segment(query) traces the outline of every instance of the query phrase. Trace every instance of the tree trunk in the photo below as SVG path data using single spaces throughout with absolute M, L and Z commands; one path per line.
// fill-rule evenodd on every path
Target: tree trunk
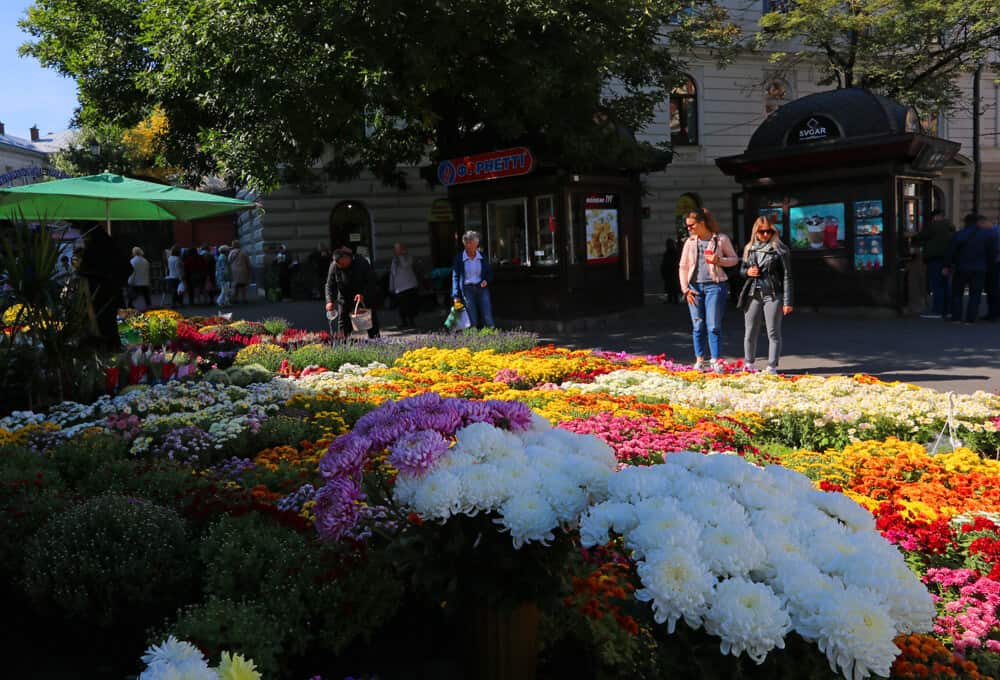
M 982 180 L 981 145 L 981 105 L 982 101 L 981 86 L 981 78 L 983 67 L 981 62 L 974 71 L 972 120 L 973 124 L 972 138 L 973 166 L 973 199 L 972 212 L 976 214 L 980 213 L 981 209 Z

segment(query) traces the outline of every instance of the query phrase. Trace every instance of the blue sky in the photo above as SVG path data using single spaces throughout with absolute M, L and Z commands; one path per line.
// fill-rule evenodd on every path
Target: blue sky
M 18 58 L 17 49 L 29 37 L 17 27 L 17 21 L 24 16 L 27 8 L 32 4 L 31 0 L 0 0 L 0 121 L 5 124 L 7 134 L 28 138 L 30 126 L 37 124 L 42 134 L 66 129 L 77 105 L 76 85 L 72 80 L 61 77 L 54 71 L 42 68 L 34 58 Z

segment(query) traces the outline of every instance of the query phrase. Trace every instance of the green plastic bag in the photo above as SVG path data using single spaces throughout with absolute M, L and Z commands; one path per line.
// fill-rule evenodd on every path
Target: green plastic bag
M 471 327 L 471 322 L 466 308 L 458 308 L 452 307 L 450 312 L 443 325 L 450 331 L 459 331 Z

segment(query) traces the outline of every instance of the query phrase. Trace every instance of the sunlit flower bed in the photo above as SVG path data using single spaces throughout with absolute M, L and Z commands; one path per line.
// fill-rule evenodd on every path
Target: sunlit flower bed
M 678 619 L 722 640 L 721 652 L 761 661 L 793 632 L 820 647 L 832 666 L 849 678 L 891 673 L 891 677 L 974 677 L 1000 666 L 1000 479 L 1000 397 L 982 392 L 955 396 L 864 376 L 787 378 L 748 373 L 704 374 L 662 358 L 570 350 L 548 346 L 518 352 L 420 347 L 369 365 L 341 364 L 336 370 L 285 363 L 274 378 L 244 385 L 190 379 L 133 387 L 89 405 L 64 403 L 44 414 L 16 412 L 0 420 L 0 451 L 24 450 L 43 456 L 70 456 L 75 444 L 109 437 L 122 442 L 129 461 L 180 466 L 206 487 L 184 495 L 180 508 L 187 521 L 204 522 L 232 511 L 266 513 L 314 541 L 359 541 L 407 526 L 497 513 L 497 526 L 516 547 L 546 545 L 553 536 L 571 536 L 588 503 L 606 502 L 584 525 L 589 567 L 573 576 L 565 607 L 614 630 L 620 646 L 649 644 L 654 618 L 646 600 L 672 629 Z M 274 343 L 248 325 L 245 346 L 246 364 L 281 360 L 322 352 L 309 344 Z M 601 441 L 610 473 L 627 476 L 648 468 L 657 484 L 635 481 L 636 492 L 586 472 L 597 452 L 577 458 L 572 441 Z M 357 479 L 379 465 L 400 516 L 374 505 Z M 268 672 L 280 657 L 225 642 L 224 648 L 248 655 Z M 963 445 L 932 456 L 927 445 L 952 436 Z M 547 421 L 569 437 L 520 433 Z M 730 454 L 702 472 L 693 453 Z M 846 623 L 856 614 L 872 628 L 870 640 Z M 671 589 L 685 564 L 685 594 Z M 393 410 L 415 397 L 422 410 Z M 513 476 L 482 475 L 482 465 Z M 418 401 L 429 392 L 451 401 Z M 514 434 L 486 429 L 503 422 Z M 896 585 L 870 579 L 890 573 Z M 806 475 L 787 476 L 776 464 Z M 518 426 L 511 419 L 535 412 Z

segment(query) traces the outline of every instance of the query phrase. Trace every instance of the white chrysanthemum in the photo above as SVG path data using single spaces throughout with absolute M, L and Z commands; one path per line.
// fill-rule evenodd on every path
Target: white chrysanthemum
M 662 478 L 654 474 L 650 474 L 647 467 L 626 467 L 609 477 L 607 484 L 609 497 L 614 500 L 636 503 L 646 498 L 657 498 L 670 494 L 670 485 Z
M 752 570 L 757 569 L 764 564 L 767 556 L 764 546 L 757 539 L 747 525 L 736 524 L 707 527 L 701 531 L 700 553 L 708 568 L 716 575 L 721 577 L 732 576 L 745 576 Z
M 571 471 L 571 476 L 579 482 L 585 488 L 595 501 L 601 501 L 608 498 L 608 484 L 616 475 L 613 468 L 593 459 L 578 457 L 573 457 L 566 462 Z
M 404 506 L 412 506 L 418 489 L 422 484 L 422 478 L 404 473 L 399 473 L 396 478 L 393 488 L 393 496 L 396 502 Z
M 458 477 L 446 470 L 433 470 L 423 476 L 414 496 L 412 504 L 413 509 L 423 518 L 429 520 L 437 519 L 444 520 L 459 511 L 461 507 L 462 485 Z
M 142 657 L 142 661 L 147 664 L 147 668 L 139 676 L 139 680 L 215 680 L 216 675 L 209 667 L 207 661 L 201 652 L 189 642 L 180 641 L 172 635 L 159 645 L 152 645 Z
M 652 553 L 643 561 L 637 562 L 637 572 L 644 588 L 637 589 L 635 595 L 638 600 L 652 602 L 656 623 L 667 623 L 668 633 L 674 633 L 677 621 L 682 618 L 693 628 L 700 627 L 715 580 L 693 552 L 685 549 L 665 548 Z
M 515 452 L 523 452 L 523 444 L 515 435 L 485 423 L 474 423 L 456 431 L 456 438 L 457 445 L 463 451 L 471 455 L 479 461 L 512 455 Z
M 626 535 L 626 546 L 635 552 L 637 557 L 641 558 L 666 547 L 676 548 L 681 550 L 696 551 L 699 546 L 699 528 L 696 522 L 681 512 L 675 513 L 664 513 L 658 516 L 639 519 L 639 524 Z
M 434 463 L 435 469 L 445 469 L 450 470 L 452 469 L 476 464 L 478 459 L 464 450 L 453 446 L 447 453 Z
M 767 483 L 761 484 L 753 482 L 747 482 L 736 487 L 733 492 L 734 499 L 749 510 L 762 510 L 773 509 L 779 511 L 793 506 L 780 488 Z
M 555 511 L 542 495 L 534 492 L 513 494 L 501 507 L 501 519 L 495 521 L 511 533 L 514 549 L 520 549 L 524 543 L 532 541 L 546 542 L 554 539 L 553 530 L 557 527 L 558 522 Z
M 806 498 L 814 505 L 828 515 L 843 522 L 851 531 L 874 531 L 876 527 L 873 514 L 848 497 L 840 493 L 813 490 Z
M 551 422 L 533 410 L 531 413 L 531 422 L 530 431 L 539 432 L 544 432 L 552 429 L 553 427 Z
M 614 501 L 608 501 L 591 507 L 581 516 L 580 527 L 581 544 L 585 547 L 590 547 L 607 543 L 609 539 L 609 531 L 613 528 L 617 533 L 622 534 L 632 529 L 637 522 L 634 509 L 631 504 Z
M 891 665 L 900 651 L 893 641 L 898 632 L 887 609 L 876 594 L 870 591 L 853 587 L 849 587 L 835 597 L 826 599 L 820 608 L 817 624 L 818 633 L 816 642 L 820 650 L 825 653 L 833 671 L 839 669 L 848 680 L 861 680 L 871 674 L 889 677 Z
M 721 453 L 705 456 L 705 462 L 696 469 L 697 473 L 707 478 L 714 479 L 725 484 L 736 487 L 746 481 L 751 472 L 752 466 L 739 456 Z
M 550 428 L 546 430 L 538 431 L 529 430 L 516 434 L 523 443 L 525 447 L 530 446 L 535 446 L 562 454 L 568 454 L 573 451 L 575 447 L 559 434 L 567 431 L 558 428 Z
M 718 526 L 730 526 L 738 524 L 749 525 L 749 517 L 743 506 L 724 493 L 715 492 L 709 484 L 704 483 L 712 480 L 703 480 L 690 488 L 687 494 L 680 499 L 681 509 L 699 523 Z
M 779 465 L 769 465 L 764 468 L 765 473 L 771 478 L 773 484 L 782 489 L 786 498 L 799 498 L 805 494 L 811 493 L 814 489 L 812 481 L 805 475 L 793 469 Z
M 754 577 L 770 581 L 774 577 L 779 566 L 788 561 L 799 562 L 807 560 L 807 550 L 786 527 L 765 521 L 752 524 L 752 531 L 763 546 L 766 554 L 765 560 L 753 570 Z
M 208 666 L 207 662 L 192 662 L 176 665 L 172 665 L 160 663 L 155 663 L 147 667 L 139 676 L 138 680 L 218 680 L 217 673 Z
M 575 449 L 578 455 L 592 460 L 613 469 L 617 466 L 617 459 L 613 448 L 603 440 L 598 437 L 591 435 L 584 435 L 576 434 L 575 439 L 576 445 Z
M 553 509 L 559 522 L 575 523 L 586 509 L 588 504 L 588 496 L 577 481 L 562 473 L 554 472 L 542 477 L 541 486 L 541 492 L 543 496 Z
M 514 495 L 525 492 L 536 492 L 541 486 L 541 477 L 533 468 L 510 458 L 501 458 L 495 462 L 499 483 L 505 489 L 508 496 Z
M 672 465 L 677 465 L 691 472 L 696 472 L 707 462 L 707 456 L 703 453 L 687 451 L 670 453 L 668 457 L 667 462 Z
M 558 453 L 550 449 L 537 444 L 532 444 L 525 447 L 525 454 L 531 466 L 539 475 L 544 476 L 550 474 L 563 474 L 571 471 L 574 457 L 564 453 Z
M 716 585 L 707 612 L 704 616 L 704 626 L 706 631 L 721 638 L 720 651 L 725 655 L 738 656 L 744 652 L 757 664 L 761 664 L 770 650 L 775 648 L 784 649 L 784 637 L 791 628 L 791 620 L 779 597 L 768 586 L 740 578 L 730 578 Z
M 843 590 L 843 585 L 836 579 L 820 571 L 816 566 L 805 560 L 797 559 L 775 560 L 775 575 L 769 582 L 774 590 L 785 598 L 796 631 L 807 640 L 814 640 L 820 635 L 820 610 L 826 600 L 838 597 Z
M 458 468 L 451 471 L 461 480 L 461 511 L 470 516 L 474 516 L 480 512 L 490 512 L 496 510 L 507 497 L 507 491 L 504 487 L 497 469 L 494 465 L 487 463 L 479 463 Z

